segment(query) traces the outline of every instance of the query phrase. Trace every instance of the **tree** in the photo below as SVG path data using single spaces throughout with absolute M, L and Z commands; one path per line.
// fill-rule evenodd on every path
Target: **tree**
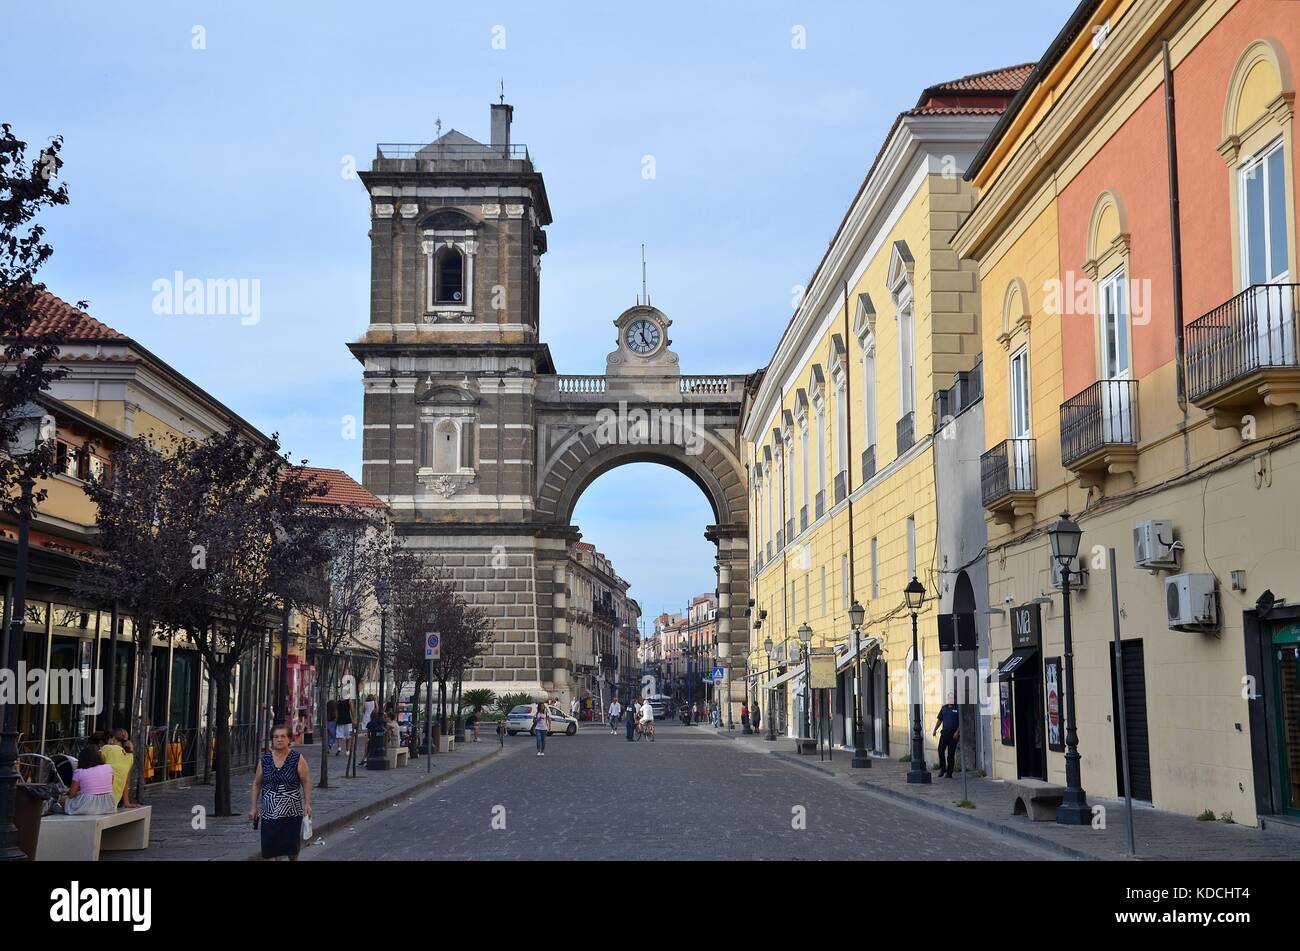
M 422 687 L 426 681 L 429 664 L 425 659 L 425 639 L 427 633 L 440 630 L 448 605 L 454 596 L 448 572 L 440 561 L 427 559 L 409 550 L 397 549 L 389 563 L 389 661 L 395 673 L 404 681 L 409 678 L 414 684 L 414 708 L 412 737 L 418 748 L 419 726 L 418 713 Z M 425 710 L 425 717 L 431 716 L 431 710 Z
M 302 577 L 328 563 L 329 551 L 320 541 L 320 524 L 311 502 L 326 491 L 280 455 L 278 433 L 265 442 L 245 437 L 231 421 L 229 428 L 202 441 L 182 440 L 169 462 L 176 467 L 177 490 L 171 498 L 181 507 L 173 514 L 180 521 L 193 552 L 188 573 L 167 613 L 175 628 L 183 628 L 203 658 L 216 690 L 216 757 L 214 809 L 216 816 L 231 816 L 229 729 L 232 673 L 241 656 L 259 644 L 266 628 L 280 615 L 293 591 L 302 587 Z
M 176 495 L 181 489 L 177 468 L 170 459 L 180 441 L 174 438 L 159 446 L 144 437 L 137 437 L 116 448 L 107 476 L 88 480 L 83 489 L 98 508 L 99 547 L 84 563 L 76 584 L 79 595 L 101 603 L 115 602 L 135 620 L 134 651 L 139 676 L 129 724 L 141 764 L 134 774 L 137 802 L 143 799 L 144 760 L 147 755 L 152 666 L 151 655 L 155 632 L 166 636 L 170 631 L 157 625 L 166 620 L 182 586 L 188 579 L 194 554 Z
M 378 591 L 387 585 L 394 548 L 393 534 L 385 519 L 373 508 L 321 504 L 315 507 L 320 524 L 319 539 L 328 560 L 319 573 L 301 575 L 291 594 L 291 599 L 316 630 L 314 643 L 319 671 L 317 682 L 320 736 L 326 735 L 328 673 L 340 648 L 355 640 L 364 616 L 375 614 Z M 328 788 L 328 742 L 322 742 L 319 787 Z

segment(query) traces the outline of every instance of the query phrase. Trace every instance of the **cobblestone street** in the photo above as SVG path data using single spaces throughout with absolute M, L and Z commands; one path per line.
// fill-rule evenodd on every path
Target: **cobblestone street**
M 845 788 L 743 744 L 732 743 L 703 729 L 660 723 L 656 741 L 629 742 L 596 725 L 574 736 L 549 738 L 545 757 L 536 757 L 534 741 L 526 735 L 508 738 L 506 754 L 363 823 L 338 831 L 303 854 L 309 860 L 402 859 L 931 859 L 935 860 L 1057 858 L 1029 845 Z

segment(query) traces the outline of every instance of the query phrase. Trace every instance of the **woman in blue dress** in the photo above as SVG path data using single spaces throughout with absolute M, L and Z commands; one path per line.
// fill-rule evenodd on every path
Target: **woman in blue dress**
M 254 775 L 251 794 L 250 818 L 257 829 L 260 823 L 262 858 L 270 860 L 286 857 L 291 861 L 297 860 L 302 841 L 303 820 L 312 814 L 312 788 L 309 768 L 305 759 L 292 747 L 288 725 L 279 722 L 272 729 L 271 750 L 263 753 L 261 767 Z

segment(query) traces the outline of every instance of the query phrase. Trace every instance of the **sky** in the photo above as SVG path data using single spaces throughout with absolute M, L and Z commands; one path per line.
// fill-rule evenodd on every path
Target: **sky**
M 60 134 L 71 203 L 41 217 L 56 253 L 41 275 L 51 290 L 136 340 L 265 432 L 278 432 L 294 458 L 360 475 L 360 444 L 342 420 L 361 416 L 361 368 L 345 347 L 368 323 L 368 199 L 353 170 L 367 167 L 378 142 L 429 142 L 437 122 L 486 142 L 490 105 L 501 92 L 515 108 L 512 141 L 525 144 L 545 182 L 554 217 L 542 266 L 541 329 L 560 373 L 600 373 L 616 339 L 612 323 L 640 292 L 640 244 L 645 243 L 651 301 L 674 321 L 669 334 L 685 373 L 746 373 L 766 364 L 790 316 L 797 289 L 809 280 L 893 119 L 930 84 L 1039 58 L 1065 21 L 1075 0 L 935 0 L 923 5 L 881 0 L 849 2 L 464 3 L 208 2 L 0 2 L 0 117 L 35 148 Z M 714 588 L 713 546 L 702 537 L 712 513 L 699 488 L 674 470 L 640 462 L 603 475 L 582 495 L 574 517 L 587 540 L 609 555 L 650 619 Z M 258 288 L 257 318 L 157 313 L 155 281 L 186 277 L 236 279 Z

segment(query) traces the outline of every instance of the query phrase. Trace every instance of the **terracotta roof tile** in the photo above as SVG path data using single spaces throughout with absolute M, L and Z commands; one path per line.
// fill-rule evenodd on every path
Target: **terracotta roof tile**
M 973 92 L 1014 93 L 1020 89 L 1034 69 L 1035 63 L 1027 63 L 973 74 L 932 86 L 926 90 L 926 94 L 938 94 L 956 92 Z
M 305 466 L 295 467 L 315 483 L 324 485 L 328 491 L 325 495 L 313 500 L 330 505 L 347 505 L 365 507 L 386 507 L 385 503 L 367 490 L 341 470 L 336 469 Z
M 95 340 L 129 341 L 128 337 L 46 290 L 41 290 L 31 310 L 37 315 L 32 328 L 33 335 L 56 332 L 67 334 L 67 339 L 76 341 Z

